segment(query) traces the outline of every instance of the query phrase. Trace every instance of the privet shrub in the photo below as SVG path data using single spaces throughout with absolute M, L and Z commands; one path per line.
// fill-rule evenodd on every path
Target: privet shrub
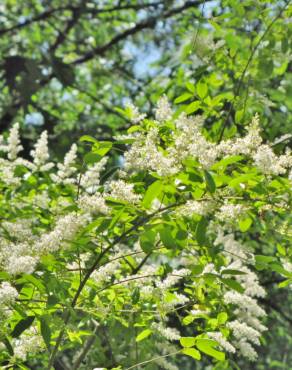
M 183 369 L 192 361 L 214 362 L 214 368 L 228 368 L 241 357 L 248 361 L 255 361 L 262 334 L 265 330 L 265 312 L 260 303 L 266 294 L 259 281 L 262 270 L 275 271 L 284 277 L 280 285 L 285 286 L 291 282 L 292 272 L 288 248 L 288 223 L 291 201 L 291 175 L 292 157 L 289 152 L 279 155 L 274 154 L 271 143 L 263 143 L 260 133 L 260 119 L 256 115 L 243 136 L 212 143 L 202 128 L 203 118 L 176 114 L 172 111 L 166 98 L 162 97 L 158 103 L 154 119 L 147 119 L 132 105 L 124 111 L 134 122 L 127 134 L 111 142 L 100 142 L 89 136 L 82 137 L 80 146 L 90 146 L 91 150 L 78 159 L 78 148 L 74 143 L 61 164 L 50 161 L 46 132 L 42 133 L 31 154 L 32 160 L 20 158 L 21 148 L 18 123 L 14 125 L 7 138 L 1 138 L 0 183 L 1 189 L 0 274 L 1 356 L 2 368 L 73 369 L 82 368 L 133 369 L 145 365 L 147 369 Z M 117 148 L 123 152 L 118 158 L 119 168 L 114 166 L 112 152 L 117 153 Z M 276 251 L 273 255 L 265 255 L 266 250 Z

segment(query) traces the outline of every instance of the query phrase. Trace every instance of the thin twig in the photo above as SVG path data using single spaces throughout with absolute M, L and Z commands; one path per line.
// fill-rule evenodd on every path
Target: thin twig
M 156 357 L 149 360 L 138 363 L 127 368 L 124 370 L 128 370 L 133 369 L 139 366 L 144 365 L 157 360 L 163 358 L 164 358 L 175 355 L 182 352 L 181 351 L 180 349 L 179 351 L 177 351 L 170 353 L 166 355 Z

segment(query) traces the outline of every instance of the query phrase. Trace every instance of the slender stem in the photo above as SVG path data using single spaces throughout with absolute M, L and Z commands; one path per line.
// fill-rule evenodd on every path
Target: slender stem
M 142 365 L 144 365 L 157 360 L 163 358 L 164 358 L 175 355 L 182 352 L 180 351 L 182 350 L 178 350 L 178 351 L 173 352 L 166 355 L 156 357 L 149 360 L 138 363 L 127 368 L 124 370 L 128 370 L 133 369 Z

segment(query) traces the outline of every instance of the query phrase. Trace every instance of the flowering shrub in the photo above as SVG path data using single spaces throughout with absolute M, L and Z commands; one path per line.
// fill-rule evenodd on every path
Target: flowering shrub
M 100 142 L 87 135 L 79 140 L 92 148 L 79 162 L 77 145 L 73 144 L 62 163 L 54 163 L 49 156 L 47 132 L 43 132 L 31 153 L 31 161 L 20 157 L 21 147 L 18 124 L 14 125 L 7 138 L 1 137 L 0 148 L 3 155 L 0 161 L 1 213 L 0 245 L 1 283 L 0 287 L 1 345 L 0 359 L 3 368 L 27 369 L 34 364 L 37 368 L 88 369 L 104 367 L 108 369 L 133 369 L 146 364 L 148 369 L 182 369 L 190 357 L 195 361 L 213 360 L 217 369 L 226 368 L 240 356 L 255 362 L 262 334 L 267 328 L 265 324 L 266 313 L 260 302 L 266 294 L 260 283 L 261 271 L 267 269 L 283 276 L 281 287 L 292 282 L 292 267 L 288 249 L 289 237 L 287 220 L 291 209 L 291 178 L 292 156 L 288 149 L 284 154 L 276 155 L 272 144 L 263 143 L 260 133 L 260 119 L 256 115 L 246 130 L 246 135 L 217 142 L 211 140 L 203 128 L 203 117 L 173 113 L 166 98 L 162 97 L 158 102 L 154 120 L 148 119 L 133 106 L 124 110 L 133 123 L 126 134 L 111 142 Z M 119 158 L 119 169 L 113 166 L 111 153 L 117 148 L 125 148 Z M 276 251 L 273 255 L 264 255 L 267 245 Z

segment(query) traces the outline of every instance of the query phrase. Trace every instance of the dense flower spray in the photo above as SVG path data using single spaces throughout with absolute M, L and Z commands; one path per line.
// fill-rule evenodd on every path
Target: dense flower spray
M 291 152 L 277 155 L 268 143 L 261 143 L 259 116 L 254 117 L 244 137 L 236 137 L 217 143 L 208 139 L 203 132 L 203 116 L 190 117 L 183 113 L 176 118 L 165 96 L 157 104 L 154 120 L 147 119 L 133 106 L 128 106 L 134 127 L 117 140 L 125 140 L 127 148 L 120 161 L 121 169 L 110 176 L 103 176 L 109 164 L 108 157 L 96 156 L 97 161 L 80 167 L 77 144 L 73 144 L 61 163 L 50 163 L 47 132 L 43 132 L 31 152 L 32 161 L 18 157 L 21 150 L 18 124 L 13 126 L 7 139 L 1 136 L 0 185 L 6 198 L 1 199 L 5 220 L 1 221 L 0 238 L 0 261 L 3 277 L 0 287 L 0 314 L 4 319 L 1 334 L 11 336 L 11 344 L 15 349 L 10 361 L 20 361 L 44 351 L 55 342 L 46 332 L 48 315 L 40 312 L 48 307 L 58 320 L 52 324 L 56 338 L 59 331 L 60 320 L 59 310 L 70 305 L 72 311 L 81 312 L 86 318 L 79 323 L 84 333 L 91 324 L 128 325 L 124 315 L 130 315 L 136 332 L 141 327 L 144 331 L 137 335 L 136 341 L 149 340 L 149 348 L 157 354 L 155 361 L 159 366 L 170 369 L 178 368 L 172 359 L 165 359 L 165 348 L 187 355 L 180 344 L 183 332 L 198 334 L 193 343 L 193 355 L 200 350 L 200 341 L 216 347 L 216 351 L 240 355 L 250 360 L 256 360 L 260 338 L 267 328 L 263 322 L 267 314 L 258 302 L 266 295 L 257 273 L 258 256 L 255 256 L 255 245 L 246 236 L 246 232 L 256 224 L 263 228 L 261 218 L 267 212 L 275 214 L 287 212 L 290 195 L 288 174 L 292 166 Z M 17 307 L 27 301 L 27 315 L 35 323 L 17 337 L 14 331 L 21 311 Z M 274 269 L 288 278 L 291 273 L 291 263 L 285 255 L 280 261 L 272 260 Z M 73 347 L 82 341 L 70 326 L 65 334 Z M 101 146 L 91 139 L 95 155 Z M 128 358 L 120 354 L 120 362 L 126 365 Z M 148 351 L 143 355 L 147 361 L 153 357 Z M 270 186 L 268 191 L 262 190 L 263 186 Z M 272 180 L 281 175 L 281 181 Z

